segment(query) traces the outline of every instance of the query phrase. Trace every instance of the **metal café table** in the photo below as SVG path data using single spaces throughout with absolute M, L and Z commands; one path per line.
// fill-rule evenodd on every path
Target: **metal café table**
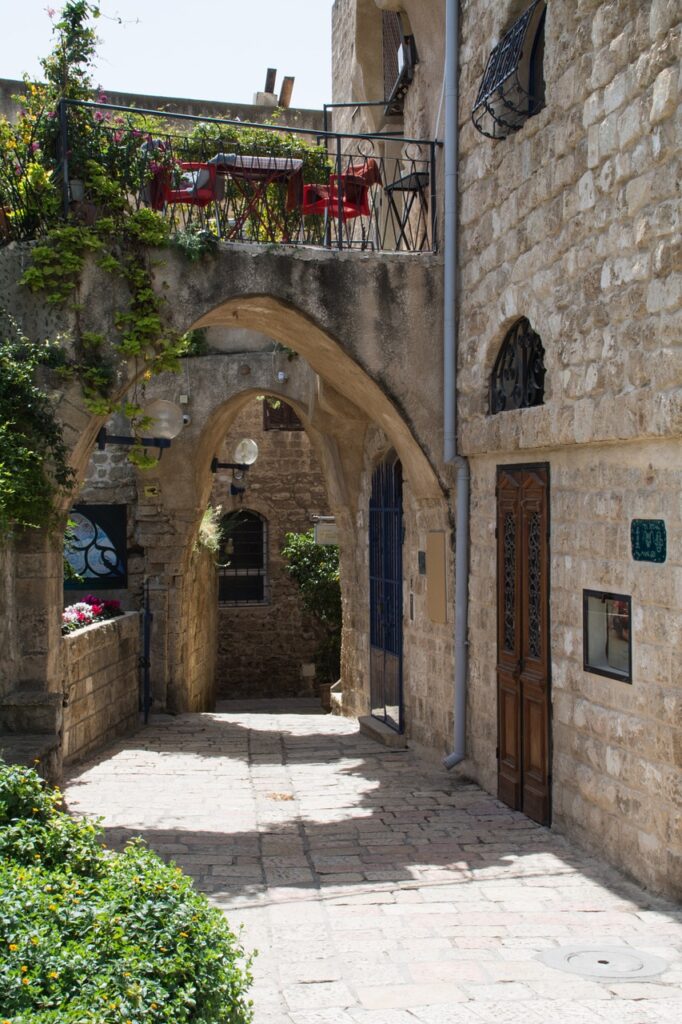
M 235 210 L 236 216 L 223 237 L 227 240 L 238 238 L 246 222 L 251 219 L 265 232 L 265 240 L 274 242 L 289 241 L 286 214 L 300 208 L 303 190 L 303 160 L 290 157 L 274 157 L 266 155 L 246 155 L 235 153 L 219 153 L 208 161 L 221 174 L 226 175 L 235 186 L 238 194 L 243 200 L 243 208 Z M 281 186 L 276 197 L 267 192 L 271 185 Z M 286 188 L 286 199 L 281 195 Z

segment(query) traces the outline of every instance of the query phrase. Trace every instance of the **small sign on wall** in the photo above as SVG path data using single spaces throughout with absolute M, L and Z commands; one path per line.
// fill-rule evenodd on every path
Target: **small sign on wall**
M 314 539 L 316 544 L 321 545 L 338 545 L 339 541 L 338 532 L 338 527 L 334 521 L 320 519 L 314 525 Z
M 666 562 L 667 552 L 667 541 L 665 521 L 656 519 L 633 519 L 631 523 L 631 548 L 633 560 L 660 563 Z

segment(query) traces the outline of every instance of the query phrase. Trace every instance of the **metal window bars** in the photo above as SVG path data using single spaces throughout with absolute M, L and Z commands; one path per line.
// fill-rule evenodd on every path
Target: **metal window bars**
M 543 37 L 546 0 L 535 0 L 513 25 L 490 54 L 471 115 L 474 126 L 481 134 L 493 139 L 502 139 L 519 130 L 525 121 L 539 111 L 544 104 L 544 84 L 542 74 Z

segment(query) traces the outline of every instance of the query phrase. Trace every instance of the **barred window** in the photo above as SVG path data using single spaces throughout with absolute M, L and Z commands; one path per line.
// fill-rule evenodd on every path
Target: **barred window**
M 219 559 L 219 603 L 234 605 L 260 603 L 266 603 L 268 598 L 267 575 L 267 523 L 258 513 L 248 510 L 240 510 L 226 514 L 221 521 L 222 537 Z

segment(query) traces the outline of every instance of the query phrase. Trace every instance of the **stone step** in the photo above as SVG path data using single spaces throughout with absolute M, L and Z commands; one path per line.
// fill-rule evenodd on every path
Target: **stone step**
M 393 749 L 407 749 L 407 744 L 406 737 L 392 729 L 383 722 L 371 716 L 363 716 L 358 719 L 359 725 L 360 733 L 384 745 Z
M 35 768 L 42 777 L 53 783 L 59 781 L 61 773 L 61 760 L 60 737 L 56 734 L 32 734 L 0 733 L 0 757 L 9 764 L 16 764 Z
M 48 692 L 38 689 L 16 689 L 0 699 L 0 730 L 6 734 L 37 734 L 56 735 L 61 731 L 63 711 L 62 706 L 63 699 L 61 694 Z

